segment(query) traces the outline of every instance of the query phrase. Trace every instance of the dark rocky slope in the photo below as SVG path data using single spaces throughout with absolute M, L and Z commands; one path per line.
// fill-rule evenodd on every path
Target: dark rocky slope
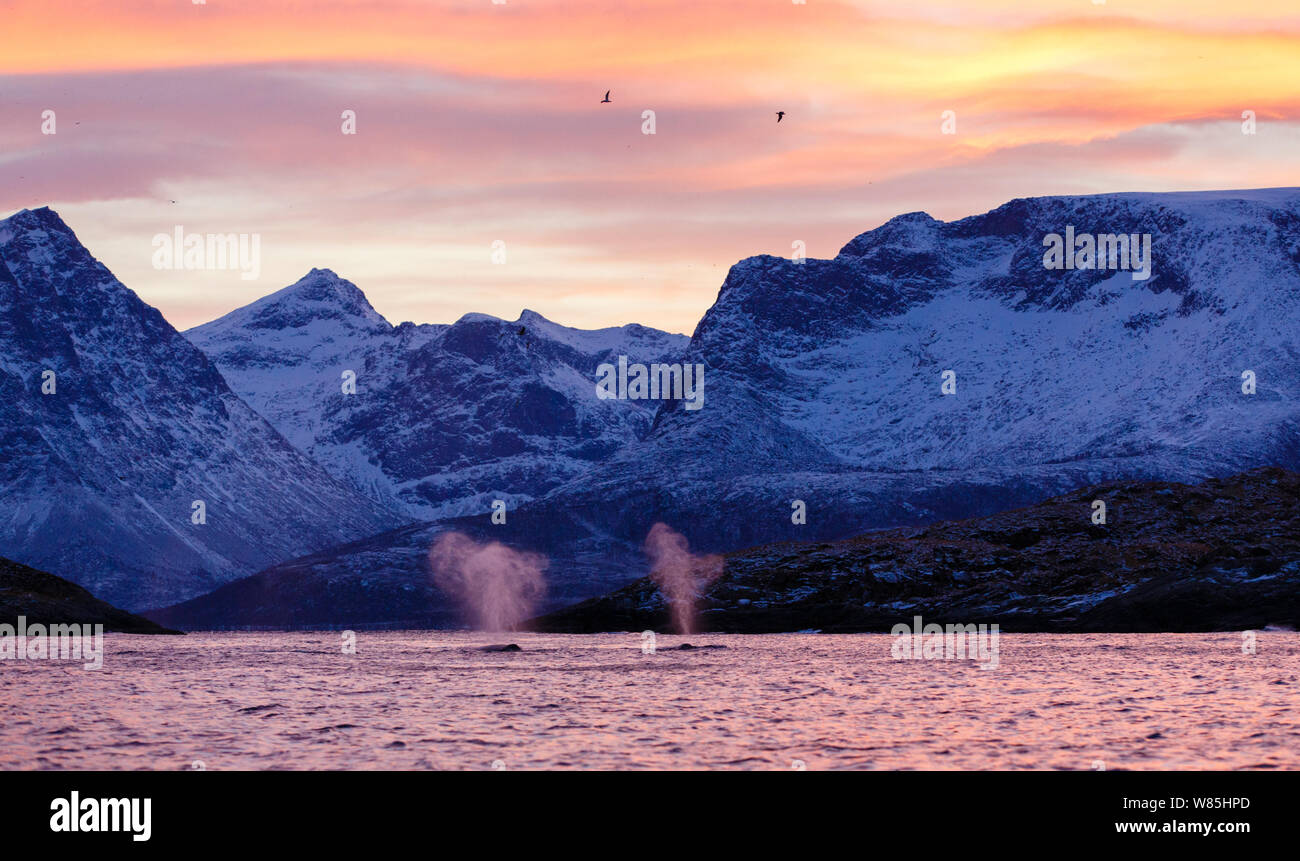
M 0 623 L 15 625 L 19 616 L 25 617 L 27 624 L 103 624 L 106 631 L 139 634 L 171 634 L 182 633 L 161 626 L 152 621 L 117 608 L 95 597 L 85 589 L 59 577 L 0 557 Z
M 698 628 L 709 631 L 769 632 L 817 629 L 828 632 L 885 631 L 920 614 L 927 623 L 999 623 L 1005 631 L 1079 632 L 1205 631 L 1300 625 L 1300 474 L 1275 467 L 1196 484 L 1126 481 L 1095 485 L 1024 508 L 989 517 L 871 533 L 836 542 L 772 544 L 728 554 L 724 572 L 701 596 Z M 551 632 L 668 629 L 668 609 L 654 584 L 644 578 L 617 591 L 538 618 L 532 627 Z M 1092 502 L 1106 502 L 1106 525 L 1092 523 Z

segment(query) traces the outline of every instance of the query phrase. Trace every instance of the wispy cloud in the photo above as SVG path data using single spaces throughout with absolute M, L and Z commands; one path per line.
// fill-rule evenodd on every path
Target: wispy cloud
M 1295 185 L 1300 20 L 1291 3 L 1121 2 L 847 3 L 639 2 L 338 2 L 323 4 L 18 2 L 7 7 L 0 43 L 0 207 L 55 205 L 110 267 L 180 326 L 201 322 L 295 279 L 312 266 L 330 266 L 360 284 L 381 311 L 394 319 L 447 320 L 471 309 L 512 317 L 524 306 L 579 326 L 641 322 L 687 332 L 711 301 L 729 263 L 751 253 L 789 254 L 795 239 L 821 257 L 897 212 L 921 209 L 951 219 L 1027 194 Z M 150 237 L 180 222 L 192 230 L 262 233 L 263 279 L 250 283 L 218 273 L 158 272 L 149 265 Z M 1244 110 L 1257 113 L 1258 135 L 1239 133 Z M 344 109 L 357 111 L 357 135 L 340 133 Z M 508 264 L 491 264 L 491 242 L 507 242 Z M 58 134 L 42 135 L 40 115 L 56 110 Z M 955 111 L 956 134 L 941 134 L 940 114 Z M 656 135 L 641 134 L 644 110 L 655 111 Z

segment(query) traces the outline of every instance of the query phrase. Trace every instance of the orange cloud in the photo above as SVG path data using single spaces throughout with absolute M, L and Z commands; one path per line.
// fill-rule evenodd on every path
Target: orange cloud
M 751 252 L 788 254 L 794 238 L 822 257 L 891 215 L 916 208 L 955 218 L 1020 195 L 1294 184 L 1300 71 L 1300 14 L 1292 0 L 1112 0 L 1096 6 L 1086 0 L 918 0 L 914 2 L 746 0 L 335 0 L 331 2 L 10 0 L 0 20 L 0 70 L 7 97 L 0 113 L 0 207 L 55 204 L 122 278 L 179 323 L 192 324 L 295 279 L 312 266 L 332 266 L 371 293 L 378 308 L 398 318 L 446 321 L 469 309 L 511 316 L 527 306 L 582 326 L 640 321 L 688 332 L 715 294 L 727 264 Z M 147 238 L 179 220 L 200 229 L 266 232 L 266 282 L 215 289 L 148 268 Z M 487 243 L 504 236 L 519 267 L 485 266 Z M 1261 119 L 1259 136 L 1247 139 L 1236 129 L 1246 109 Z M 343 107 L 358 110 L 358 135 L 338 133 Z M 37 117 L 57 108 L 60 133 L 42 136 Z M 656 111 L 657 135 L 639 133 L 644 109 Z M 956 135 L 941 134 L 941 113 L 955 111 Z

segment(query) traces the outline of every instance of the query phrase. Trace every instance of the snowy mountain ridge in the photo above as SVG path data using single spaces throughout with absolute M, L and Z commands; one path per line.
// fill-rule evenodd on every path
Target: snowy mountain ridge
M 214 361 L 233 388 L 301 450 L 394 514 L 414 520 L 485 512 L 496 498 L 514 507 L 537 497 L 649 430 L 655 405 L 635 401 L 607 402 L 594 398 L 596 366 L 613 355 L 628 354 L 655 360 L 683 353 L 689 339 L 636 325 L 590 331 L 564 327 L 526 309 L 515 322 L 470 312 L 451 325 L 403 323 L 393 327 L 369 305 L 360 289 L 328 270 L 314 270 L 296 283 L 185 334 Z M 347 374 L 354 374 L 355 391 L 344 390 Z
M 972 217 L 944 223 L 920 212 L 901 215 L 849 241 L 832 260 L 751 257 L 734 265 L 680 360 L 705 365 L 707 398 L 698 412 L 671 401 L 660 405 L 649 430 L 513 512 L 508 526 L 492 527 L 482 509 L 473 519 L 481 531 L 550 555 L 554 572 L 578 572 L 565 594 L 603 591 L 646 571 L 637 550 L 653 522 L 667 522 L 703 551 L 729 551 L 771 542 L 832 540 L 870 530 L 989 515 L 1096 484 L 1131 479 L 1194 482 L 1265 466 L 1300 467 L 1300 202 L 1300 188 L 1166 194 L 1140 193 L 1019 199 Z M 257 587 L 267 594 L 304 594 L 318 619 L 348 612 L 328 597 L 354 577 L 424 589 L 424 552 L 443 524 L 433 522 L 313 556 L 309 564 L 268 570 Z M 1151 236 L 1151 278 L 1135 281 L 1126 270 L 1045 268 L 1045 238 L 1072 226 L 1078 233 Z M 234 611 L 242 601 L 190 608 L 206 624 Z
M 551 494 L 543 504 L 608 523 L 600 511 L 629 507 L 644 514 L 619 519 L 622 530 L 646 530 L 657 518 L 680 523 L 695 544 L 721 551 L 764 541 L 829 537 L 934 519 L 983 515 L 1092 483 L 1126 477 L 1194 481 L 1263 466 L 1300 464 L 1300 189 L 1239 192 L 1078 196 L 1014 200 L 987 213 L 944 224 L 923 213 L 905 214 L 853 239 L 833 259 L 796 261 L 761 255 L 735 264 L 694 334 L 686 359 L 706 365 L 708 401 L 698 413 L 665 403 L 649 435 Z M 1152 276 L 1134 281 L 1128 271 L 1046 269 L 1044 238 L 1070 225 L 1080 232 L 1152 235 Z M 792 500 L 807 504 L 808 524 L 791 524 Z M 1243 394 L 1244 372 L 1258 381 L 1255 394 Z M 649 485 L 659 492 L 630 498 Z M 954 393 L 943 393 L 948 370 Z
M 275 562 L 395 526 L 400 521 L 332 477 L 294 447 L 231 391 L 213 364 L 88 253 L 53 210 L 23 210 L 0 222 L 0 437 L 0 555 L 59 574 L 91 590 L 97 597 L 133 610 L 200 594 Z

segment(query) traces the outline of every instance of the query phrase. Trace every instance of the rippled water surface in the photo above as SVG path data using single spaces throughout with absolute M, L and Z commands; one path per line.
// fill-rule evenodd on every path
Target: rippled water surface
M 974 768 L 1300 768 L 1300 634 L 1261 632 L 1255 655 L 1243 655 L 1240 634 L 1088 635 L 1001 635 L 999 668 L 985 671 L 966 661 L 894 661 L 888 635 L 698 635 L 689 641 L 726 648 L 675 651 L 684 638 L 660 636 L 654 654 L 643 654 L 640 635 L 509 635 L 524 651 L 492 654 L 477 647 L 503 639 L 479 633 L 419 632 L 358 633 L 356 655 L 343 654 L 341 633 L 214 633 L 172 637 L 106 635 L 104 667 L 91 672 L 72 662 L 0 661 L 0 764 L 3 768 L 148 769 L 290 769 L 687 768 L 819 769 Z

